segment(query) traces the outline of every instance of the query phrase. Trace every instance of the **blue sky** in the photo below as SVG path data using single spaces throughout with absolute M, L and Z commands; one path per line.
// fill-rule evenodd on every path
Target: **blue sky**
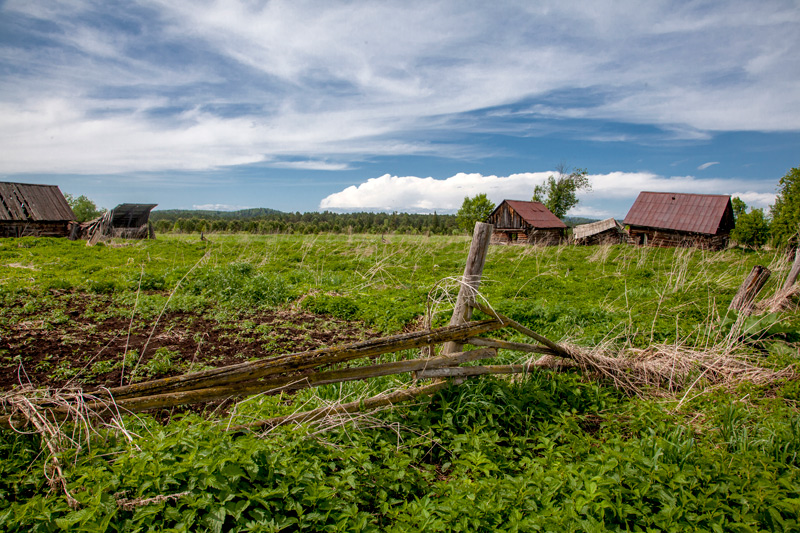
M 594 188 L 570 214 L 596 217 L 624 215 L 640 190 L 733 194 L 760 208 L 772 203 L 779 178 L 800 162 L 800 5 L 797 1 L 723 2 L 547 2 L 354 2 L 150 0 L 4 0 L 0 10 L 0 180 L 56 184 L 66 193 L 85 194 L 107 208 L 122 202 L 154 202 L 162 208 L 218 208 L 268 207 L 285 211 L 342 210 L 454 211 L 465 196 L 485 192 L 497 203 L 504 198 L 527 199 L 560 162 L 588 169 Z

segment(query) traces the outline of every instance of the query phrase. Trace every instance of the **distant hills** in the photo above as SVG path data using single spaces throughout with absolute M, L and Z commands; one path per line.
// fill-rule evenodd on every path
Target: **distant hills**
M 172 209 L 164 210 L 155 210 L 151 212 L 150 219 L 155 222 L 162 220 L 176 220 L 181 218 L 186 219 L 196 218 L 207 220 L 244 220 L 273 215 L 281 215 L 285 213 L 278 210 L 267 208 L 252 208 L 233 211 L 193 210 Z

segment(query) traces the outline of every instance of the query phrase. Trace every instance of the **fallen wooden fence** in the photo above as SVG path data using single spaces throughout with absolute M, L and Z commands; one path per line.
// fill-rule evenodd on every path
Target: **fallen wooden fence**
M 526 372 L 525 365 L 498 365 L 478 367 L 460 367 L 465 363 L 496 357 L 499 349 L 565 357 L 569 353 L 560 346 L 481 304 L 472 302 L 471 307 L 494 314 L 494 318 L 425 331 L 408 333 L 337 347 L 290 354 L 120 387 L 73 394 L 80 402 L 82 410 L 98 415 L 137 412 L 261 394 L 275 394 L 324 385 L 413 372 L 416 379 L 439 379 L 447 377 L 462 377 L 492 373 L 499 374 Z M 446 343 L 471 344 L 478 349 L 414 359 L 335 369 L 330 369 L 330 365 Z M 423 386 L 381 395 L 360 401 L 366 408 L 377 401 L 392 403 L 437 390 L 442 387 Z M 543 344 L 516 343 L 476 336 L 509 327 L 527 334 Z M 55 421 L 69 418 L 72 407 L 62 404 L 56 405 L 44 397 L 28 399 Z M 261 421 L 256 426 L 306 419 L 299 412 L 297 417 L 283 417 L 278 421 Z M 13 415 L 0 416 L 0 425 L 11 427 Z
M 318 418 L 322 413 L 345 412 L 391 404 L 434 392 L 446 386 L 445 377 L 460 380 L 468 376 L 527 372 L 527 365 L 496 365 L 461 367 L 462 364 L 496 357 L 499 349 L 570 358 L 568 350 L 477 301 L 476 297 L 492 231 L 492 225 L 477 223 L 451 324 L 441 328 L 395 335 L 342 346 L 295 353 L 123 386 L 86 392 L 74 391 L 55 402 L 52 396 L 25 397 L 26 404 L 35 406 L 39 413 L 54 421 L 67 419 L 79 412 L 102 416 L 131 413 L 262 394 L 274 394 L 318 386 L 413 372 L 414 382 L 411 388 L 385 393 L 356 402 L 252 423 L 257 427 Z M 424 357 L 355 367 L 331 368 L 352 361 L 422 348 Z M 509 342 L 480 336 L 509 326 L 540 344 L 532 344 Z M 25 415 L 17 422 L 12 402 L 3 405 L 4 416 L 0 416 L 0 424 L 9 427 L 25 422 Z M 489 316 L 489 320 L 469 321 L 474 308 Z M 417 387 L 416 380 L 435 379 L 433 384 Z M 463 351 L 464 344 L 476 346 L 474 350 Z M 440 356 L 436 354 L 435 345 L 442 345 Z

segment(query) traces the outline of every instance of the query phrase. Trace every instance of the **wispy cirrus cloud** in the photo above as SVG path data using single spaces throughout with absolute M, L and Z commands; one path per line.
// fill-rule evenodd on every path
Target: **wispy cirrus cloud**
M 223 211 L 227 212 L 253 208 L 253 206 L 236 205 L 222 204 L 196 204 L 191 207 L 196 210 L 219 211 Z
M 713 161 L 711 162 L 707 162 L 698 166 L 697 169 L 700 170 L 704 170 L 714 165 L 716 165 L 721 164 L 717 161 Z
M 664 138 L 702 139 L 717 131 L 800 131 L 800 58 L 797 54 L 800 12 L 792 2 L 683 4 L 661 1 L 635 7 L 614 3 L 592 4 L 557 1 L 501 6 L 440 2 L 334 3 L 142 0 L 113 7 L 94 1 L 8 0 L 0 8 L 5 29 L 0 44 L 0 140 L 0 172 L 13 173 L 62 171 L 94 174 L 176 169 L 199 170 L 258 163 L 269 166 L 329 170 L 352 169 L 352 162 L 382 155 L 417 155 L 492 154 L 492 150 L 464 136 L 488 131 L 523 137 L 536 127 L 549 132 L 564 118 L 586 121 L 608 120 L 654 126 L 664 132 Z M 613 142 L 637 142 L 636 133 L 609 134 L 592 129 L 572 132 L 576 137 Z M 497 114 L 491 120 L 474 114 L 475 110 L 515 108 L 514 116 Z

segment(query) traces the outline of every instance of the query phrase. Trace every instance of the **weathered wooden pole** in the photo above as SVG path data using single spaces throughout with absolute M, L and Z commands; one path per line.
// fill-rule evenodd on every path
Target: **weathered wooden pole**
M 800 247 L 798 247 L 796 252 L 794 261 L 791 269 L 782 289 L 783 291 L 787 291 L 793 286 L 797 279 L 800 274 Z
M 748 315 L 752 313 L 754 300 L 769 278 L 771 274 L 770 270 L 760 265 L 756 265 L 740 287 L 728 308 Z
M 472 240 L 459 292 L 449 325 L 460 325 L 469 321 L 472 314 L 471 304 L 477 293 L 486 259 L 493 230 L 493 225 L 488 223 L 476 222 Z M 454 353 L 463 351 L 463 343 L 450 341 L 444 344 L 442 354 Z

